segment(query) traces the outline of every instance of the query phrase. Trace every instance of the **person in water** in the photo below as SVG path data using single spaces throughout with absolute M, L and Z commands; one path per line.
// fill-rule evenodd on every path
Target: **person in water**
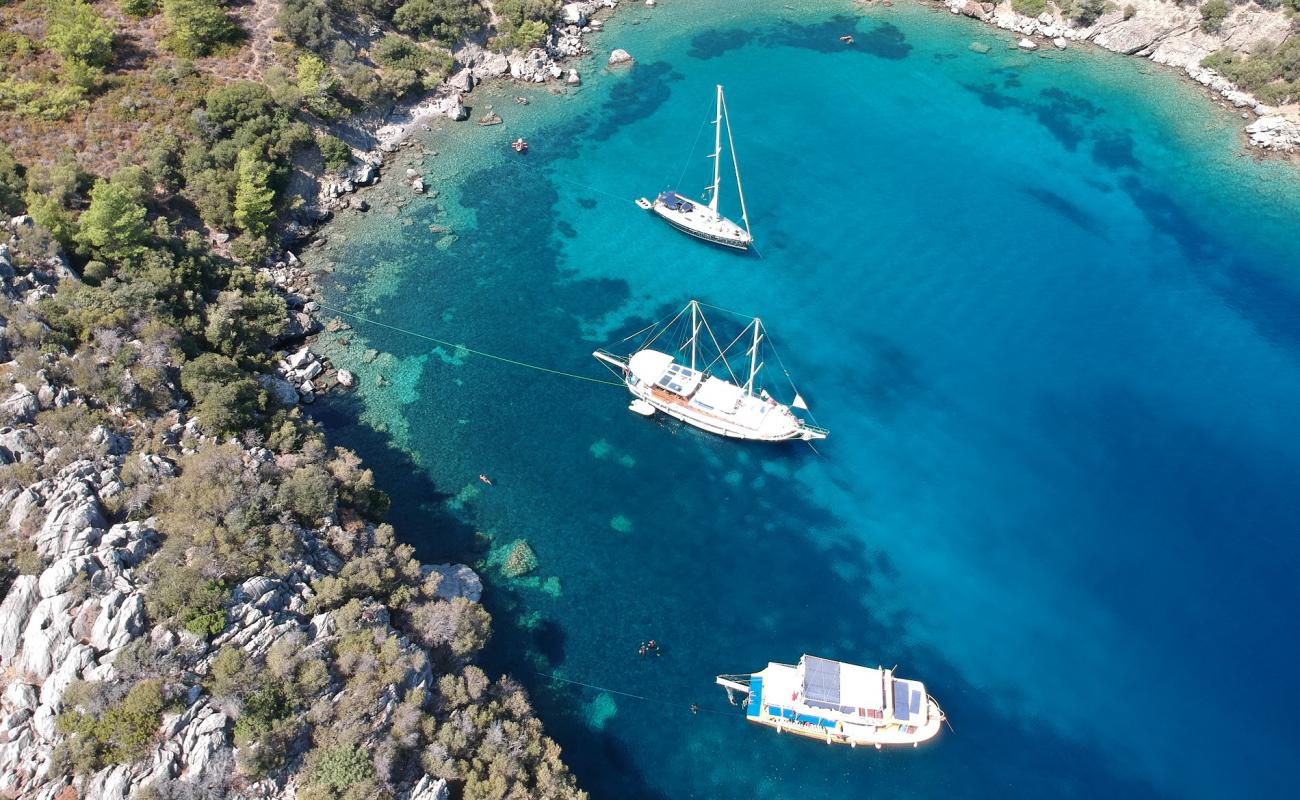
M 691 713 L 694 715 L 698 714 L 700 708 L 697 703 L 693 703 L 690 705 Z
M 492 481 L 484 474 L 479 474 L 479 480 L 483 483 L 489 486 L 493 485 Z

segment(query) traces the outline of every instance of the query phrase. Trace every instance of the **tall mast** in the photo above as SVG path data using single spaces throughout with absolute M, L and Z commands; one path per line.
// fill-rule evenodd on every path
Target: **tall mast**
M 718 204 L 718 196 L 720 185 L 720 164 L 723 97 L 723 89 L 722 85 L 717 85 L 717 105 L 715 121 L 715 149 L 712 157 L 714 162 L 714 171 L 712 189 L 712 194 L 709 204 L 710 209 L 716 212 Z
M 696 368 L 697 342 L 699 326 L 698 319 L 698 302 L 692 299 L 691 304 L 691 322 L 692 332 L 690 341 L 691 347 L 691 358 L 690 367 L 693 372 Z
M 752 324 L 754 328 L 753 342 L 751 348 L 751 360 L 749 376 L 745 386 L 745 389 L 748 394 L 753 394 L 753 384 L 758 368 L 757 359 L 759 347 L 762 336 L 762 327 L 761 320 L 756 317 Z
M 728 145 L 731 153 L 736 180 L 743 221 L 747 232 L 752 236 L 746 210 L 736 154 L 729 119 L 729 114 L 722 99 L 721 86 L 719 86 L 719 102 L 726 124 L 728 135 Z M 715 185 L 718 181 L 716 174 L 716 158 L 715 161 Z

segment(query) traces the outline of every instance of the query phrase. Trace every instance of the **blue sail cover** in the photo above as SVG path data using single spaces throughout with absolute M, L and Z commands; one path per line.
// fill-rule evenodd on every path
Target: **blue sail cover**
M 672 191 L 664 191 L 658 197 L 658 201 L 662 203 L 671 210 L 678 210 L 689 211 L 693 209 L 692 203 L 685 198 Z

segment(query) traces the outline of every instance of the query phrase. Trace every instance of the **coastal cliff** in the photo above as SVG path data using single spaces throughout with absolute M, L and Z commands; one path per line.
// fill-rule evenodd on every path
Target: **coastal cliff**
M 1235 7 L 1225 6 L 1222 18 L 1193 4 L 1183 4 L 1159 0 L 1135 0 L 1122 4 L 1096 4 L 1095 13 L 1075 11 L 1070 15 L 1054 4 L 1036 3 L 1043 11 L 1031 15 L 1017 12 L 1018 3 L 982 3 L 975 0 L 944 0 L 944 4 L 952 11 L 1022 35 L 1048 40 L 1061 48 L 1072 42 L 1089 42 L 1113 52 L 1147 58 L 1156 63 L 1179 69 L 1236 108 L 1256 117 L 1245 127 L 1251 145 L 1261 150 L 1287 153 L 1300 151 L 1300 108 L 1289 91 L 1282 95 L 1285 105 L 1267 104 L 1207 64 L 1218 58 L 1246 56 L 1275 48 L 1296 37 L 1294 13 L 1280 6 L 1265 8 L 1253 3 Z M 1024 48 L 1039 46 L 1031 40 Z
M 463 797 L 580 797 L 552 741 L 545 737 L 522 688 L 507 678 L 491 679 L 472 662 L 491 631 L 478 577 L 466 565 L 421 565 L 381 519 L 388 501 L 354 455 L 326 447 L 318 426 L 282 408 L 268 433 L 214 434 L 215 417 L 184 402 L 165 348 L 126 329 L 114 336 L 101 327 L 95 359 L 142 355 L 122 373 L 100 362 L 98 371 L 118 386 L 142 378 L 149 364 L 163 367 L 152 389 L 176 400 L 153 409 L 111 398 L 112 389 L 93 390 L 72 356 L 33 346 L 58 328 L 62 300 L 83 286 L 29 217 L 6 222 L 0 250 L 0 289 L 6 325 L 0 436 L 0 544 L 4 556 L 0 587 L 0 796 L 50 799 L 71 797 L 396 797 L 417 800 Z
M 389 500 L 354 453 L 327 445 L 324 430 L 301 410 L 324 392 L 351 390 L 352 377 L 310 351 L 318 330 L 312 285 L 293 252 L 331 212 L 309 201 L 322 186 L 341 195 L 377 179 L 386 140 L 374 132 L 432 88 L 435 101 L 456 106 L 477 79 L 507 74 L 526 80 L 554 78 L 556 60 L 583 50 L 577 34 L 602 1 L 563 11 L 554 3 L 497 2 L 490 21 L 474 0 L 366 6 L 353 16 L 314 0 L 258 2 L 229 11 L 213 0 L 109 4 L 59 0 L 2 6 L 0 102 L 0 755 L 0 797 L 448 798 L 584 797 L 517 682 L 487 675 L 474 661 L 492 630 L 479 577 L 467 565 L 421 565 L 384 519 Z M 551 14 L 580 12 L 574 23 L 551 28 Z

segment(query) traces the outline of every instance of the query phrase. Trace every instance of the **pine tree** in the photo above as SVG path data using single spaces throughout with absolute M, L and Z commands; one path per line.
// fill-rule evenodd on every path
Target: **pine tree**
M 249 235 L 256 238 L 264 237 L 275 218 L 274 210 L 275 190 L 270 187 L 270 166 L 257 156 L 256 152 L 246 147 L 238 154 L 237 165 L 238 179 L 235 196 L 235 222 Z
M 146 250 L 145 244 L 149 231 L 146 221 L 146 209 L 141 201 L 139 189 L 128 181 L 98 180 L 90 191 L 91 203 L 78 220 L 76 241 L 97 258 L 116 263 L 142 255 Z

